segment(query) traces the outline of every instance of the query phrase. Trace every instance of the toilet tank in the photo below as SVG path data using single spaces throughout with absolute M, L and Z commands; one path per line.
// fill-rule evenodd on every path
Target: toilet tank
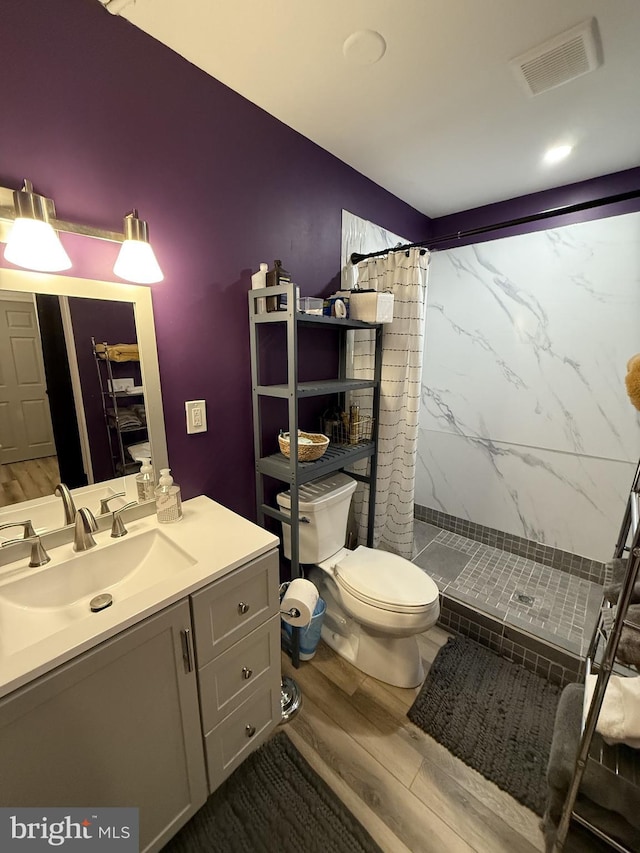
M 299 517 L 306 520 L 300 522 L 299 562 L 303 563 L 314 564 L 326 559 L 341 549 L 345 543 L 348 515 L 351 498 L 356 487 L 356 481 L 344 473 L 335 473 L 305 484 L 299 488 Z M 291 526 L 282 522 L 284 553 L 287 558 L 291 559 Z M 291 505 L 291 498 L 289 490 L 277 495 L 277 501 L 281 510 L 289 516 Z

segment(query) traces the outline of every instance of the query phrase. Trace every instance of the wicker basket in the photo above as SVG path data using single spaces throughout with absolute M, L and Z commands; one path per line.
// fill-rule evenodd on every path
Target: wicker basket
M 315 461 L 320 458 L 325 452 L 329 444 L 329 439 L 326 435 L 299 431 L 298 437 L 308 439 L 311 443 L 304 443 L 298 442 L 298 461 L 303 462 Z M 278 436 L 280 449 L 284 456 L 290 458 L 290 444 L 289 433 L 283 433 Z
M 324 425 L 326 431 L 330 434 L 332 443 L 340 445 L 353 445 L 370 442 L 372 439 L 374 420 L 371 416 L 362 415 L 359 420 L 351 424 L 347 422 L 329 421 L 325 420 Z

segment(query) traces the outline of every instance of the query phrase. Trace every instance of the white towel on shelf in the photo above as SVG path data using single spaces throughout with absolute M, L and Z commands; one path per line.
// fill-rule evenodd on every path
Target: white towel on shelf
M 640 677 L 622 677 L 612 675 L 609 680 L 598 720 L 596 726 L 596 730 L 608 744 L 623 743 L 636 749 L 640 748 Z M 596 675 L 589 675 L 586 679 L 585 686 L 583 714 L 583 725 L 590 707 L 597 679 Z

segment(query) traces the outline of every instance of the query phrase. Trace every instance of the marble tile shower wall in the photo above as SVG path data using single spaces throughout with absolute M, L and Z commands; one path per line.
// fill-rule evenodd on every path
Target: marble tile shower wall
M 433 253 L 430 270 L 415 502 L 420 506 L 597 562 L 610 560 L 640 450 L 639 416 L 627 399 L 624 380 L 627 359 L 640 349 L 637 327 L 640 304 L 640 213 L 635 213 Z

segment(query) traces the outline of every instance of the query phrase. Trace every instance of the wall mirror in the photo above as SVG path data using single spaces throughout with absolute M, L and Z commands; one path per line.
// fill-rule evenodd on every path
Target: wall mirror
M 61 502 L 52 492 L 59 479 L 80 496 L 97 484 L 109 484 L 109 493 L 123 490 L 124 477 L 139 470 L 139 458 L 150 453 L 156 472 L 168 463 L 151 294 L 147 287 L 0 268 L 0 524 L 11 521 L 16 513 L 24 515 L 36 504 Z M 97 344 L 137 346 L 138 360 L 127 360 L 127 354 L 109 351 L 110 360 L 95 358 L 92 337 Z M 119 414 L 116 430 L 113 415 Z

